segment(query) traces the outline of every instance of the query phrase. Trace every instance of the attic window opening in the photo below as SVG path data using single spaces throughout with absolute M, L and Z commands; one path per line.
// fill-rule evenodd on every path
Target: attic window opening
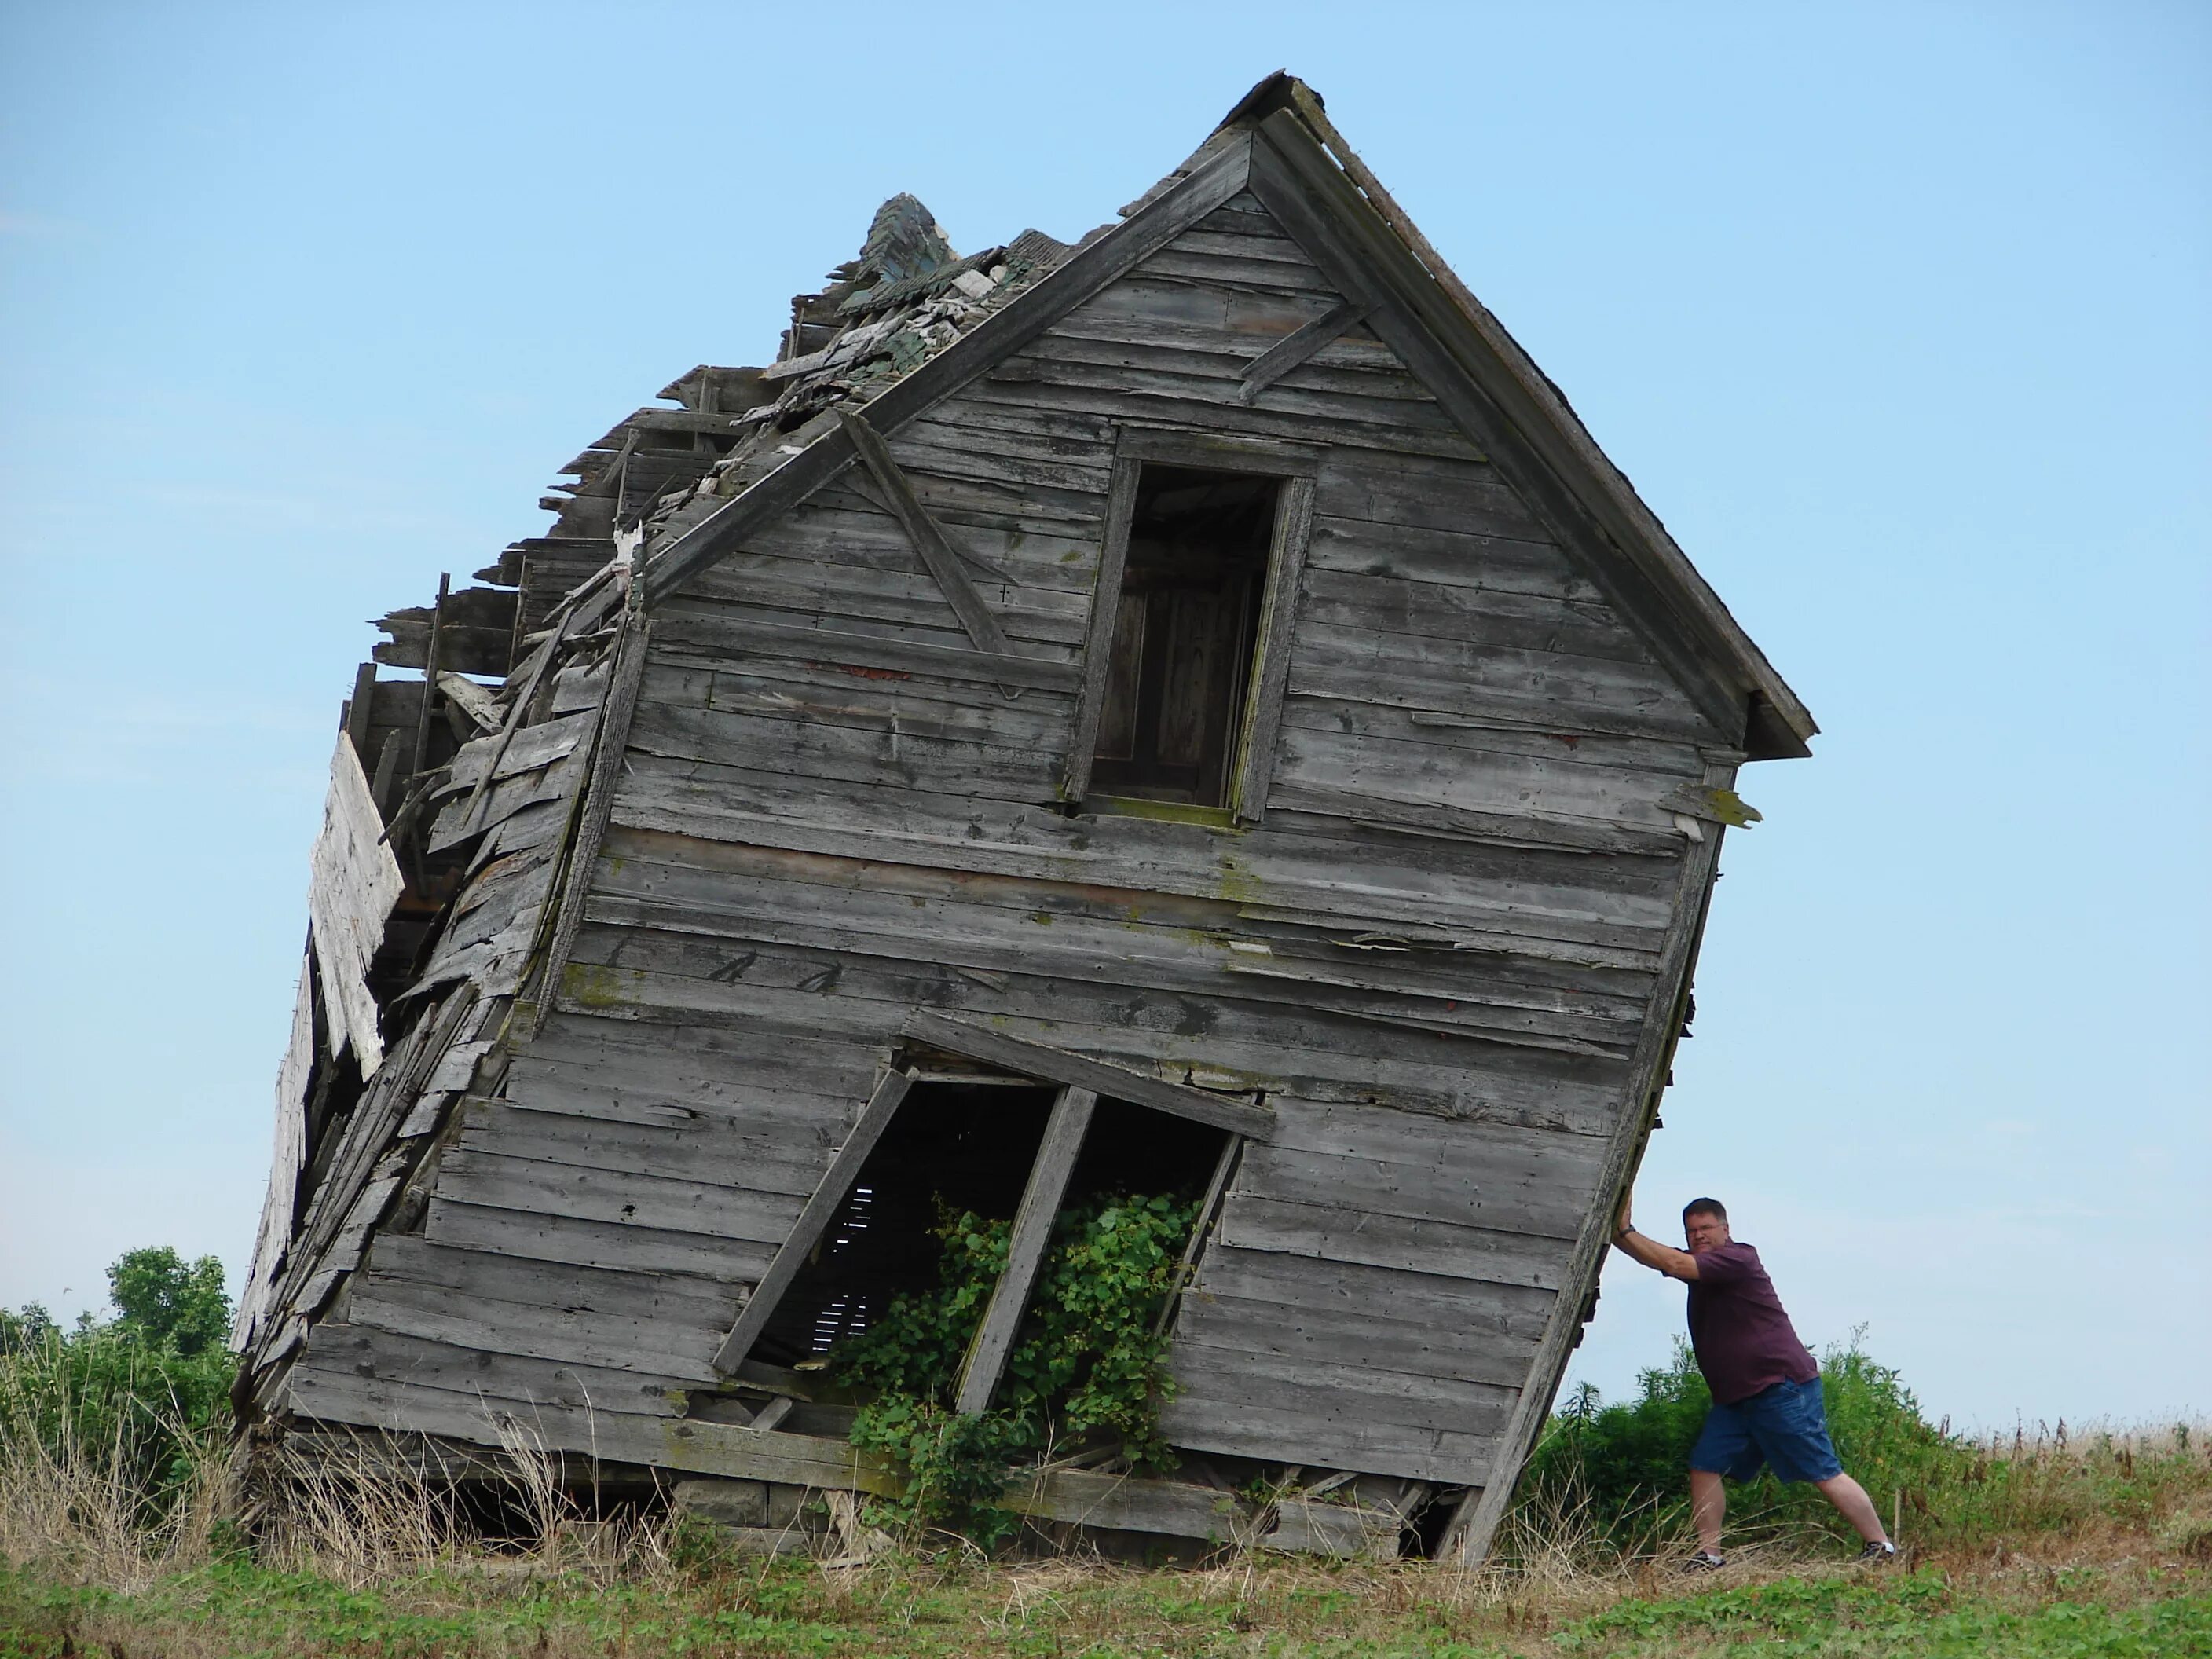
M 1138 478 L 1091 769 L 1091 787 L 1100 793 L 1212 807 L 1229 805 L 1265 610 L 1271 550 L 1283 484 L 1278 477 L 1146 463 Z

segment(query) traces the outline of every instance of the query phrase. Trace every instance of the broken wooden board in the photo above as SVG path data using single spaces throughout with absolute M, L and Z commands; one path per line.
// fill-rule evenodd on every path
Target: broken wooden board
M 383 940 L 386 926 L 406 884 L 395 858 L 384 839 L 384 824 L 350 738 L 342 732 L 333 750 L 322 827 L 312 854 L 309 908 L 313 947 L 330 1017 L 331 1057 L 350 1045 L 364 1078 L 374 1075 L 384 1056 L 378 1006 L 367 984 L 368 969 Z

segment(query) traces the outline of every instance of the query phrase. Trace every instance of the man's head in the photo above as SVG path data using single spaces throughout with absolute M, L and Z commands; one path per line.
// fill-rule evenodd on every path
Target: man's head
M 1719 1200 L 1710 1198 L 1698 1198 L 1686 1206 L 1683 1212 L 1683 1222 L 1688 1249 L 1693 1255 L 1711 1250 L 1732 1242 L 1725 1208 Z

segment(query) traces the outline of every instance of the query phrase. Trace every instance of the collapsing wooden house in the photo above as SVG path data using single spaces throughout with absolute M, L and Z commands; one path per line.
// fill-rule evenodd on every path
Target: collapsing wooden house
M 658 1481 L 754 1528 L 800 1524 L 802 1492 L 882 1490 L 894 1476 L 852 1449 L 810 1365 L 928 1269 L 932 1198 L 1018 1219 L 1008 1263 L 960 1379 L 963 1410 L 988 1406 L 1054 1212 L 1116 1182 L 1200 1202 L 1170 1347 L 1171 1477 L 1128 1478 L 1096 1454 L 1025 1474 L 1005 1501 L 1042 1525 L 1291 1547 L 1484 1551 L 1592 1306 L 1610 1218 L 1656 1118 L 1742 762 L 1805 754 L 1814 723 L 1545 378 L 1425 241 L 1296 79 L 1272 76 L 1117 222 L 1068 246 L 1037 232 L 962 258 L 912 198 L 884 204 L 859 257 L 797 302 L 776 362 L 692 370 L 577 459 L 550 534 L 516 544 L 476 586 L 385 619 L 390 639 L 359 673 L 336 746 L 295 1025 L 278 1085 L 276 1168 L 239 1327 L 240 1403 L 262 1437 L 372 1427 L 483 1449 L 519 1431 L 603 1480 Z M 1286 1495 L 1263 1510 L 1237 1497 L 1258 1475 Z

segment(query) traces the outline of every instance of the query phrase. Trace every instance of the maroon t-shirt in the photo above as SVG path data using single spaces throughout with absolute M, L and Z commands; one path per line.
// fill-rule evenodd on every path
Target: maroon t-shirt
M 1753 1247 L 1734 1241 L 1712 1250 L 1694 1254 L 1699 1278 L 1687 1283 L 1687 1319 L 1692 1349 L 1716 1402 L 1735 1404 L 1780 1381 L 1807 1382 L 1819 1376 L 1818 1363 L 1797 1337 Z

